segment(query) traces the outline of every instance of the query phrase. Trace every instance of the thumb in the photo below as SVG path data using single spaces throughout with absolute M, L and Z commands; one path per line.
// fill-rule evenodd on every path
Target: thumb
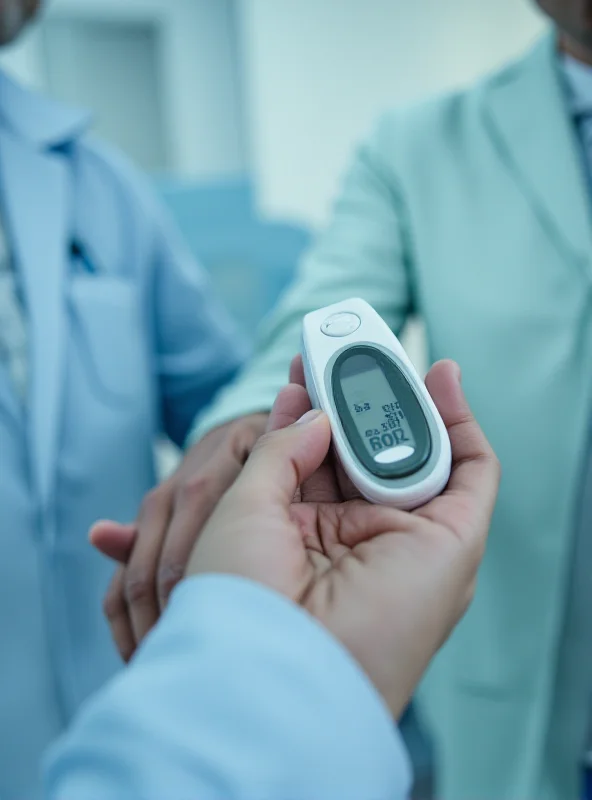
M 326 458 L 331 442 L 331 430 L 329 420 L 325 414 L 316 410 L 306 412 L 294 425 L 269 433 L 259 439 L 236 484 L 236 488 L 249 502 L 278 503 L 286 506 L 291 503 L 298 488 L 316 472 Z
M 137 532 L 136 524 L 124 525 L 116 522 L 105 520 L 96 523 L 92 528 L 89 535 L 90 542 L 96 549 L 104 555 L 122 564 L 126 564 L 130 557 L 136 540 Z

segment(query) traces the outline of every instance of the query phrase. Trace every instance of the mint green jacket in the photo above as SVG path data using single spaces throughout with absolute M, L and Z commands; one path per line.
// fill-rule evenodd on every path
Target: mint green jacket
M 302 316 L 310 310 L 354 295 L 367 299 L 397 332 L 412 313 L 420 313 L 426 322 L 431 360 L 449 357 L 459 361 L 468 398 L 500 458 L 504 473 L 499 503 L 474 605 L 432 668 L 419 697 L 435 737 L 440 768 L 440 796 L 449 800 L 576 800 L 592 673 L 592 603 L 583 623 L 566 626 L 572 552 L 582 473 L 592 419 L 592 232 L 588 186 L 576 137 L 566 108 L 557 67 L 554 36 L 547 36 L 525 58 L 467 90 L 384 116 L 348 171 L 331 225 L 304 262 L 297 281 L 264 327 L 256 356 L 239 381 L 226 390 L 194 435 L 231 418 L 270 407 L 299 345 Z

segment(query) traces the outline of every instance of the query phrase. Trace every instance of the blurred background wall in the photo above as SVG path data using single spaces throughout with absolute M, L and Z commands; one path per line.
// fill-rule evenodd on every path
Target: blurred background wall
M 64 101 L 93 108 L 96 112 L 97 132 L 119 144 L 145 169 L 201 178 L 247 171 L 241 108 L 240 70 L 236 25 L 236 9 L 232 0 L 46 0 L 43 22 L 2 58 L 5 65 L 28 83 L 47 90 Z
M 45 21 L 0 61 L 22 79 L 72 103 L 93 107 L 97 113 L 97 130 L 127 150 L 132 158 L 154 173 L 199 180 L 247 175 L 254 181 L 256 201 L 266 216 L 296 219 L 314 227 L 323 222 L 339 176 L 354 145 L 382 109 L 467 82 L 520 52 L 537 34 L 543 25 L 527 0 L 249 0 L 46 0 Z
M 257 179 L 261 204 L 266 213 L 292 216 L 314 224 L 323 223 L 339 177 L 356 144 L 382 110 L 394 105 L 408 103 L 437 92 L 464 84 L 520 53 L 544 27 L 528 0 L 246 0 L 239 4 L 249 113 L 248 120 L 254 171 Z

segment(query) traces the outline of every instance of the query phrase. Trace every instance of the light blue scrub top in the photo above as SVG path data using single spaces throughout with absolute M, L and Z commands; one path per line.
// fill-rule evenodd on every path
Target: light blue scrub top
M 235 577 L 209 576 L 189 580 L 176 589 L 169 609 L 132 664 L 84 707 L 76 722 L 48 760 L 45 789 L 47 800 L 292 800 L 404 800 L 411 782 L 407 757 L 386 705 L 346 650 L 300 608 L 267 589 Z

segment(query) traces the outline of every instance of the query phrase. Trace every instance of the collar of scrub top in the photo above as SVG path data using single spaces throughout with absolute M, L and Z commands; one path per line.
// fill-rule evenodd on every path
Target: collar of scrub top
M 30 89 L 21 86 L 0 69 L 0 122 L 18 135 L 43 150 L 50 150 L 64 145 L 78 138 L 86 132 L 90 126 L 93 118 L 91 113 L 86 110 L 73 109 Z M 83 271 L 89 273 L 98 273 L 95 262 L 90 256 L 85 245 L 76 239 L 71 242 L 70 253 L 74 263 Z
M 560 69 L 565 83 L 568 106 L 574 117 L 579 118 L 592 117 L 592 66 L 583 63 L 565 54 L 560 60 Z
M 22 87 L 0 69 L 0 122 L 19 136 L 43 150 L 50 150 L 64 145 L 83 135 L 88 129 L 92 121 L 92 115 L 89 111 L 70 108 L 37 92 Z M 82 267 L 83 271 L 93 273 L 97 271 L 85 248 L 77 239 L 71 243 L 70 250 L 72 259 Z
M 37 344 L 31 347 L 31 370 L 36 374 L 36 384 L 43 389 L 32 390 L 29 406 L 28 425 L 32 447 L 32 476 L 37 488 L 40 515 L 45 515 L 50 508 L 55 479 L 55 464 L 59 440 L 62 382 L 59 377 L 66 356 L 62 326 L 63 280 L 68 265 L 62 254 L 63 236 L 71 227 L 72 201 L 69 174 L 73 164 L 57 155 L 67 150 L 87 131 L 92 119 L 90 113 L 73 110 L 21 86 L 0 71 L 0 161 L 3 171 L 0 182 L 17 188 L 18 213 L 8 214 L 13 225 L 18 218 L 18 226 L 12 228 L 12 234 L 19 245 L 19 265 L 25 265 L 22 272 L 27 294 L 27 311 L 36 317 Z M 38 236 L 28 237 L 25 230 L 29 203 L 37 216 L 35 224 L 42 225 Z M 47 270 L 51 277 L 42 282 L 38 281 L 39 269 Z M 53 521 L 46 531 L 50 541 L 57 535 Z M 51 267 L 48 271 L 45 259 L 51 259 Z M 14 191 L 10 204 L 14 207 Z M 44 205 L 52 205 L 44 212 Z
M 79 137 L 87 131 L 92 121 L 92 115 L 89 111 L 72 109 L 35 91 L 22 87 L 0 69 L 0 120 L 8 128 L 40 149 L 51 149 L 59 147 Z

